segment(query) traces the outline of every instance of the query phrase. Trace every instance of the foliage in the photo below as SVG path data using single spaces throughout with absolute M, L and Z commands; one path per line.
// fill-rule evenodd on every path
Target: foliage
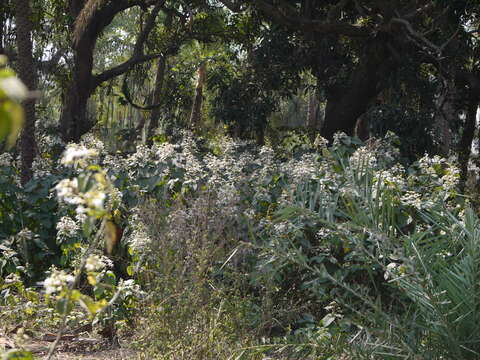
M 4 143 L 7 148 L 11 148 L 15 143 L 23 124 L 24 118 L 23 110 L 19 103 L 21 101 L 27 97 L 28 91 L 24 84 L 17 78 L 12 70 L 6 67 L 7 59 L 5 55 L 0 55 L 0 142 Z
M 151 147 L 139 146 L 134 154 L 106 154 L 102 142 L 86 135 L 80 144 L 69 144 L 61 158 L 50 164 L 49 175 L 42 178 L 60 201 L 49 215 L 54 223 L 56 266 L 48 271 L 42 295 L 25 287 L 20 277 L 13 281 L 6 275 L 19 272 L 23 260 L 19 255 L 5 257 L 3 294 L 12 307 L 21 305 L 21 298 L 40 297 L 32 311 L 41 315 L 42 304 L 56 308 L 60 323 L 78 311 L 103 326 L 115 327 L 142 312 L 148 316 L 137 318 L 146 330 L 138 333 L 137 344 L 148 357 L 159 353 L 166 359 L 182 354 L 190 358 L 215 358 L 219 353 L 226 358 L 262 358 L 266 356 L 303 359 L 336 356 L 351 352 L 356 356 L 407 356 L 418 352 L 433 358 L 447 355 L 467 359 L 475 348 L 469 336 L 475 323 L 467 315 L 476 305 L 458 294 L 477 291 L 473 282 L 475 269 L 477 221 L 458 192 L 459 170 L 448 160 L 427 155 L 406 167 L 400 164 L 399 139 L 392 134 L 366 144 L 339 133 L 331 146 L 319 136 L 312 144 L 307 136 L 295 135 L 285 138 L 276 151 L 223 137 L 212 143 L 184 132 Z M 37 184 L 48 160 L 39 166 L 32 184 Z M 15 240 L 23 237 L 14 222 L 11 230 Z M 11 189 L 10 200 L 29 189 Z M 399 325 L 386 332 L 384 328 L 394 318 Z M 76 287 L 80 280 L 85 284 L 81 291 Z M 137 282 L 149 296 L 143 297 Z M 15 183 L 17 172 L 9 174 Z M 33 226 L 30 237 L 37 236 Z M 116 230 L 123 228 L 123 238 Z

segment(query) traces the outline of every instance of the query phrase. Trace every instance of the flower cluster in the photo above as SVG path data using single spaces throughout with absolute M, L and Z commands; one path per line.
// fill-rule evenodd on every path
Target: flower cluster
M 44 280 L 43 284 L 45 289 L 46 294 L 51 294 L 59 292 L 63 290 L 68 286 L 73 283 L 74 279 L 75 279 L 73 275 L 67 274 L 65 271 L 52 268 L 50 276 Z
M 133 251 L 137 252 L 141 252 L 147 249 L 150 244 L 151 244 L 151 240 L 148 234 L 145 229 L 145 225 L 141 223 L 137 223 L 134 229 L 131 233 L 128 239 L 129 246 Z
M 82 145 L 72 144 L 68 144 L 66 149 L 63 155 L 61 160 L 61 164 L 67 165 L 71 166 L 86 167 L 86 165 L 90 163 L 91 159 L 99 157 L 98 151 L 94 149 L 89 149 Z
M 7 167 L 12 166 L 13 160 L 13 158 L 11 154 L 7 152 L 3 152 L 5 153 L 0 154 L 0 167 Z
M 85 265 L 85 269 L 89 272 L 97 272 L 101 271 L 106 268 L 112 268 L 113 264 L 111 260 L 104 256 L 100 256 L 96 254 L 91 254 L 87 259 Z
M 98 172 L 92 175 L 94 182 L 86 189 L 81 189 L 79 186 L 79 182 L 78 178 L 61 180 L 55 187 L 59 200 L 71 205 L 75 205 L 77 214 L 82 214 L 93 215 L 104 210 L 104 205 L 107 195 L 107 184 L 105 174 Z
M 80 228 L 77 222 L 70 217 L 68 216 L 64 216 L 57 222 L 56 226 L 57 232 L 57 237 L 66 238 L 71 238 L 75 236 L 79 232 Z

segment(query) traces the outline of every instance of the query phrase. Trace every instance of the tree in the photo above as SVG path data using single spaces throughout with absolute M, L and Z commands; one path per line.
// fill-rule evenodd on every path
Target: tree
M 304 40 L 299 49 L 303 48 L 305 59 L 300 60 L 303 66 L 307 66 L 318 79 L 326 98 L 325 118 L 322 135 L 331 140 L 335 131 L 343 131 L 352 136 L 357 121 L 368 109 L 388 83 L 386 79 L 403 68 L 406 57 L 423 58 L 417 62 L 417 67 L 426 62 L 438 61 L 456 31 L 439 33 L 440 27 L 438 19 L 446 16 L 447 5 L 441 1 L 385 1 L 363 0 L 321 1 L 310 0 L 292 1 L 231 1 L 221 1 L 233 11 L 243 11 L 249 6 L 261 16 L 271 22 L 270 30 L 286 29 L 294 36 L 299 36 Z
M 69 6 L 70 14 L 74 20 L 71 25 L 72 29 L 75 25 L 73 46 L 74 62 L 71 79 L 66 92 L 60 122 L 61 132 L 65 141 L 78 141 L 80 137 L 90 129 L 92 125 L 87 116 L 87 101 L 101 83 L 125 73 L 137 64 L 155 59 L 163 55 L 161 53 L 145 54 L 144 49 L 145 43 L 155 24 L 156 18 L 166 0 L 150 1 L 140 1 L 118 0 L 114 1 L 102 0 L 71 0 Z M 97 40 L 100 35 L 117 14 L 135 6 L 149 7 L 148 6 L 155 5 L 148 17 L 142 30 L 138 35 L 132 54 L 128 60 L 99 74 L 93 74 L 94 56 L 94 51 Z
M 36 74 L 36 70 L 32 52 L 32 13 L 29 0 L 17 0 L 14 2 L 16 25 L 16 39 L 18 51 L 18 57 L 17 64 L 19 76 L 30 91 L 35 90 L 37 81 Z M 23 104 L 25 112 L 25 123 L 20 140 L 20 149 L 22 162 L 21 169 L 21 178 L 22 184 L 28 183 L 32 176 L 32 165 L 36 152 L 35 129 L 35 123 L 36 119 L 35 112 L 35 99 L 31 95 Z

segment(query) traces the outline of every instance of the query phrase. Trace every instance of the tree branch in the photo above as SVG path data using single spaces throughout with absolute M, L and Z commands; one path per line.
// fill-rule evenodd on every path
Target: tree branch
M 113 78 L 125 73 L 129 70 L 134 66 L 138 64 L 152 60 L 163 56 L 163 53 L 157 53 L 151 54 L 137 56 L 133 56 L 129 59 L 121 64 L 114 67 L 99 74 L 93 76 L 92 87 L 92 91 L 102 83 Z
M 429 49 L 434 51 L 437 55 L 440 55 L 442 51 L 442 48 L 438 47 L 424 36 L 413 29 L 413 27 L 410 22 L 405 19 L 401 18 L 392 18 L 391 21 L 393 23 L 397 23 L 403 25 L 412 38 L 419 42 L 424 44 Z
M 362 27 L 339 21 L 326 22 L 315 20 L 310 20 L 299 15 L 295 16 L 287 15 L 287 11 L 283 11 L 282 7 L 273 6 L 263 1 L 259 0 L 254 2 L 254 6 L 277 22 L 294 29 L 306 32 L 313 32 L 325 34 L 334 34 L 343 35 L 351 37 L 366 37 L 370 35 L 370 31 L 367 29 Z
M 141 63 L 149 61 L 162 56 L 162 53 L 149 54 L 145 55 L 143 51 L 143 47 L 149 35 L 154 28 L 156 19 L 166 0 L 159 0 L 150 14 L 142 31 L 138 36 L 131 57 L 124 62 L 112 68 L 94 76 L 90 90 L 92 91 L 102 83 L 110 79 L 120 75 L 130 70 L 134 66 Z
M 148 37 L 148 36 L 153 29 L 154 28 L 156 19 L 160 11 L 164 4 L 165 4 L 166 0 L 160 0 L 155 6 L 151 13 L 147 19 L 143 31 L 139 35 L 135 44 L 133 53 L 135 57 L 137 55 L 143 54 L 143 46 Z

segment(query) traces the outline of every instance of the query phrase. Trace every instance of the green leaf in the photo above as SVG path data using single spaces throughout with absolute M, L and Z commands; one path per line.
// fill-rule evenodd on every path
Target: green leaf
M 14 145 L 22 127 L 24 122 L 24 114 L 23 109 L 17 102 L 6 100 L 0 103 L 0 141 L 6 140 L 7 148 L 11 148 Z
M 12 127 L 11 124 L 11 120 L 10 115 L 6 110 L 4 104 L 0 105 L 0 141 L 2 141 L 8 136 L 10 132 Z
M 129 265 L 126 270 L 128 275 L 131 276 L 133 276 L 134 272 L 134 267 L 133 265 Z
M 32 353 L 28 351 L 18 350 L 13 349 L 9 351 L 2 356 L 2 360 L 33 360 L 34 358 Z
M 101 309 L 107 305 L 107 303 L 105 299 L 100 300 L 98 301 L 94 301 L 93 299 L 86 295 L 82 295 L 82 296 L 78 301 L 79 304 L 85 309 L 90 312 L 91 315 L 96 315 Z

